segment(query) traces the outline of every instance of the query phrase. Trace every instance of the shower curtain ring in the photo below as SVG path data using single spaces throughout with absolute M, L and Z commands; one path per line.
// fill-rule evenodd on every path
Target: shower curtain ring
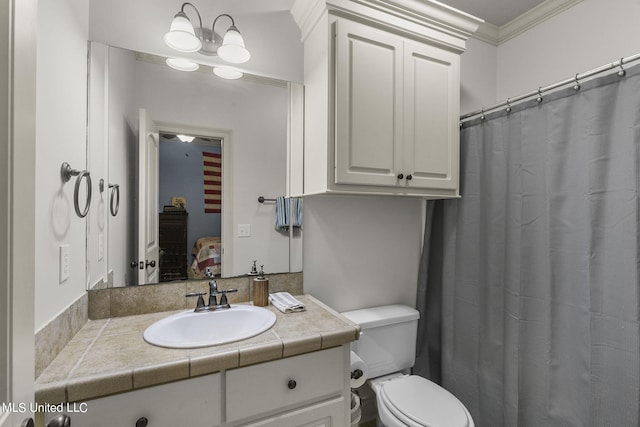
M 620 69 L 617 74 L 620 77 L 622 77 L 626 75 L 626 71 L 623 67 L 624 58 L 621 58 L 619 64 Z
M 481 113 L 480 120 L 484 121 L 486 117 L 485 116 L 484 111 L 484 107 L 481 108 Z
M 507 105 L 506 112 L 509 113 L 513 110 L 512 109 L 510 102 L 510 98 L 507 98 L 506 103 Z
M 541 88 L 542 90 L 542 87 L 538 87 L 537 94 L 538 92 L 538 97 L 536 99 L 537 102 L 540 103 L 543 101 L 542 93 Z
M 581 86 L 580 87 L 578 76 L 579 75 L 577 72 L 574 78 L 575 80 L 575 85 L 573 87 L 574 90 L 576 91 L 580 90 Z

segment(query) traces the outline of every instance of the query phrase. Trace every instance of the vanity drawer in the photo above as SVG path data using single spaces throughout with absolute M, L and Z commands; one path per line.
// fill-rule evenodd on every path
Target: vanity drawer
M 345 384 L 346 372 L 342 346 L 330 349 L 306 354 L 228 371 L 226 377 L 227 422 L 233 422 L 237 420 L 280 409 L 284 409 L 313 400 L 340 394 Z

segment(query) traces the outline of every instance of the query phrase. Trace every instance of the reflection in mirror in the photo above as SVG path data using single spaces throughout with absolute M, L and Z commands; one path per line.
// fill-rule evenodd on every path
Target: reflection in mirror
M 160 132 L 159 181 L 159 271 L 159 282 L 175 280 L 196 279 L 204 279 L 204 270 L 208 267 L 211 273 L 217 276 L 221 276 L 222 233 L 222 139 L 202 136 L 166 133 Z
M 92 173 L 112 187 L 98 195 L 97 208 L 87 223 L 87 288 L 144 284 L 139 278 L 140 268 L 157 268 L 159 281 L 201 277 L 203 267 L 208 263 L 218 267 L 222 278 L 247 274 L 255 259 L 269 273 L 301 271 L 301 233 L 299 229 L 277 230 L 275 226 L 275 207 L 273 203 L 257 203 L 258 196 L 273 198 L 286 195 L 287 143 L 290 125 L 290 83 L 246 75 L 242 79 L 231 81 L 217 78 L 208 67 L 201 66 L 199 71 L 190 73 L 173 70 L 166 65 L 163 58 L 92 43 L 90 49 L 89 131 L 88 150 Z M 156 225 L 161 223 L 183 203 L 186 215 L 185 248 L 160 248 L 157 260 L 141 258 L 137 247 L 142 241 L 137 219 L 140 199 L 150 197 L 149 192 L 139 191 L 139 111 L 143 107 L 160 130 L 160 144 L 157 198 Z M 204 153 L 222 153 L 222 195 L 206 191 Z M 119 208 L 116 216 L 109 213 L 111 192 L 116 184 L 119 189 Z M 177 142 L 177 134 L 188 134 L 201 138 L 194 143 Z M 162 272 L 170 260 L 180 267 Z M 200 266 L 197 255 L 204 246 L 210 253 L 200 255 Z M 187 151 L 179 151 L 177 147 L 189 147 Z M 187 185 L 177 188 L 180 181 Z

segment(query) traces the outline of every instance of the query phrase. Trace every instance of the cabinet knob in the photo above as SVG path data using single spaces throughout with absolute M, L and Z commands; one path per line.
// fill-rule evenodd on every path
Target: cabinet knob
M 397 179 L 401 180 L 402 179 L 404 178 L 404 175 L 401 173 L 397 175 Z
M 135 427 L 146 427 L 148 424 L 148 419 L 145 417 L 140 417 L 136 422 Z
M 412 179 L 412 175 L 410 173 L 408 176 L 407 174 L 406 180 L 408 181 Z
M 149 267 L 154 268 L 156 265 L 156 261 L 154 260 L 148 261 L 147 259 L 146 264 L 147 269 Z
M 287 384 L 288 388 L 292 390 L 296 388 L 297 384 L 295 380 L 291 379 L 290 379 Z
M 70 427 L 70 417 L 64 414 L 60 414 L 49 422 L 46 427 Z

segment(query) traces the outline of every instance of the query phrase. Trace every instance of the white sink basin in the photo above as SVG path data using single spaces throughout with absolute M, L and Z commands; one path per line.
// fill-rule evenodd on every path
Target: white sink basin
M 264 308 L 246 305 L 237 305 L 230 308 L 211 311 L 197 312 L 190 311 L 178 313 L 155 322 L 145 330 L 143 336 L 148 343 L 158 346 L 172 348 L 196 348 L 223 344 L 241 340 L 257 335 L 271 328 L 276 321 L 276 317 L 274 313 Z

